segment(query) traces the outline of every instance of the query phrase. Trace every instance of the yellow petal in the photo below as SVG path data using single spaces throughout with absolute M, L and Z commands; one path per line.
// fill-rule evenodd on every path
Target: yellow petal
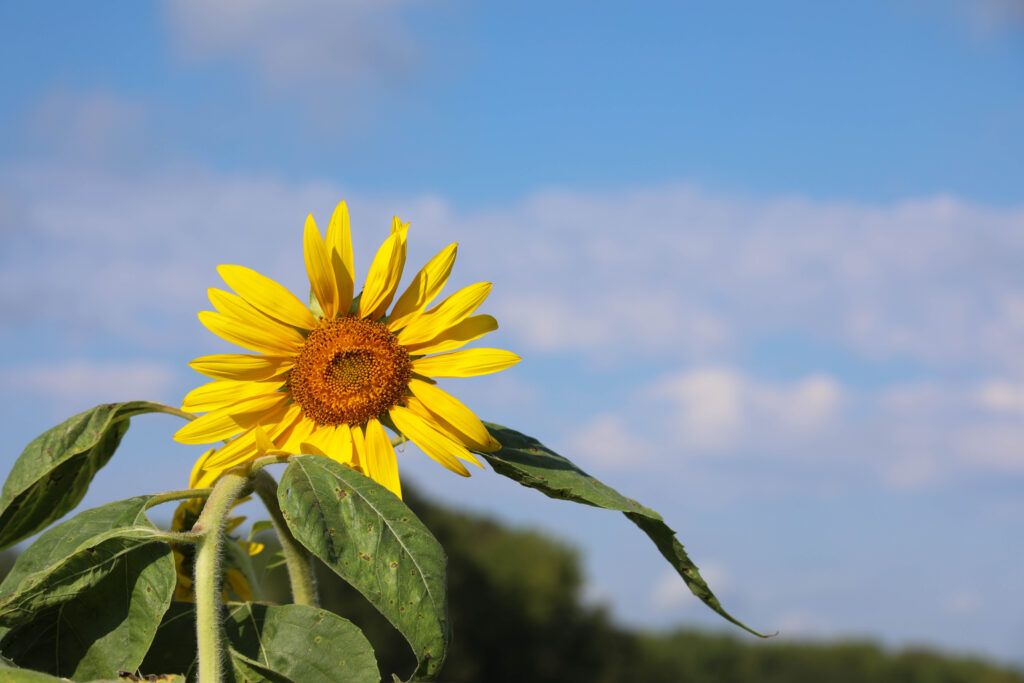
M 266 455 L 272 451 L 276 450 L 272 440 L 265 429 L 261 425 L 257 424 L 251 430 L 253 435 L 258 453 L 262 456 Z
M 471 410 L 455 398 L 435 385 L 413 378 L 408 385 L 413 395 L 423 402 L 427 409 L 445 421 L 462 437 L 461 441 L 482 450 L 493 450 L 492 445 L 494 440 L 485 426 Z
M 496 319 L 489 315 L 477 315 L 471 316 L 454 326 L 449 328 L 433 339 L 415 344 L 406 345 L 407 350 L 414 355 L 423 355 L 453 350 L 479 338 L 497 329 L 498 325 Z
M 304 233 L 304 254 L 307 271 L 313 292 L 326 317 L 332 319 L 338 314 L 338 299 L 336 278 L 330 262 L 330 253 L 323 241 L 311 213 L 307 218 Z
M 464 320 L 468 316 L 473 313 L 487 297 L 492 287 L 491 283 L 481 282 L 464 288 L 456 292 L 431 309 L 418 316 L 396 335 L 403 346 L 432 340 Z
M 415 443 L 430 457 L 448 469 L 463 476 L 470 476 L 468 471 L 458 458 L 473 459 L 467 449 L 433 428 L 428 421 L 404 407 L 395 405 L 389 410 L 389 414 L 398 430 Z
M 198 459 L 194 465 L 190 477 L 189 488 L 205 488 L 211 485 L 222 470 L 218 469 L 207 469 L 207 463 L 210 456 L 216 451 L 211 449 Z
M 293 404 L 286 407 L 282 406 L 269 413 L 257 425 L 232 439 L 225 445 L 219 448 L 209 460 L 209 465 L 221 467 L 225 463 L 238 463 L 265 454 L 271 450 L 278 450 L 273 444 L 273 440 L 286 429 L 290 427 L 302 414 L 297 406 Z M 264 435 L 271 440 L 270 448 L 262 439 Z
M 216 288 L 208 288 L 208 294 L 209 298 L 215 309 L 219 312 L 236 319 L 248 325 L 263 329 L 271 329 L 282 335 L 298 334 L 294 328 L 285 324 L 255 308 L 238 295 Z
M 346 203 L 342 201 L 337 206 L 331 217 L 327 232 L 326 243 L 329 252 L 331 265 L 336 281 L 338 296 L 338 311 L 342 314 L 346 314 L 351 304 L 354 292 L 354 279 L 355 275 L 350 223 L 350 219 Z
M 290 454 L 301 454 L 301 445 L 307 441 L 316 428 L 316 423 L 304 416 L 299 419 L 275 441 L 279 449 Z
M 328 441 L 326 455 L 339 463 L 348 466 L 353 466 L 353 444 L 351 431 L 347 425 L 341 425 L 335 428 Z
M 192 444 L 200 444 L 213 442 L 233 436 L 252 426 L 289 400 L 287 393 L 275 392 L 275 393 L 245 398 L 229 405 L 207 413 L 186 424 L 174 435 L 174 439 L 181 443 Z
M 359 305 L 359 317 L 375 320 L 382 315 L 392 300 L 400 280 L 406 254 L 406 240 L 407 228 L 404 227 L 392 232 L 379 249 L 371 265 Z
M 249 430 L 231 439 L 227 444 L 217 449 L 210 457 L 206 466 L 210 468 L 216 468 L 219 473 L 239 463 L 260 455 L 255 439 L 255 434 L 254 430 Z
M 250 350 L 277 356 L 292 356 L 298 353 L 305 339 L 292 329 L 293 335 L 281 335 L 274 328 L 253 326 L 226 315 L 209 311 L 200 311 L 198 316 L 203 325 L 215 334 L 228 341 Z
M 453 243 L 440 252 L 423 267 L 396 303 L 389 317 L 388 326 L 390 330 L 394 331 L 406 326 L 434 299 L 444 286 L 449 276 L 456 257 L 457 244 Z
M 329 443 L 331 435 L 336 428 L 332 426 L 324 426 L 315 429 L 300 445 L 301 454 L 310 454 L 328 457 Z
M 353 462 L 352 467 L 366 476 L 370 476 L 367 467 L 367 463 L 368 457 L 366 452 L 365 437 L 361 426 L 355 425 L 350 425 L 349 430 L 353 445 L 353 452 L 352 456 Z
M 251 269 L 236 265 L 220 265 L 217 269 L 221 276 L 229 286 L 252 306 L 284 323 L 303 329 L 312 329 L 317 323 L 308 308 L 286 288 L 273 280 Z
M 284 384 L 284 380 L 264 382 L 256 382 L 232 380 L 217 380 L 200 386 L 188 393 L 183 400 L 182 409 L 189 412 L 204 412 L 218 409 L 247 397 L 267 394 L 275 392 Z
M 367 456 L 368 469 L 372 478 L 387 488 L 398 497 L 402 497 L 396 454 L 382 425 L 376 418 L 371 418 L 366 425 L 366 436 L 365 445 Z
M 279 339 L 289 340 L 296 344 L 301 344 L 304 340 L 301 334 L 292 327 L 284 324 L 258 310 L 239 296 L 216 288 L 208 288 L 208 296 L 215 309 L 220 313 L 241 323 L 251 329 L 262 330 L 267 334 Z
M 288 357 L 244 354 L 218 354 L 198 358 L 190 362 L 189 366 L 201 373 L 210 377 L 222 379 L 256 381 L 265 380 L 284 373 L 291 369 L 294 364 L 294 358 Z
M 488 348 L 472 348 L 412 360 L 411 367 L 414 372 L 429 377 L 466 377 L 494 373 L 508 368 L 519 362 L 521 358 L 515 354 L 504 350 Z
M 500 444 L 495 440 L 486 444 L 485 449 L 472 442 L 464 435 L 460 433 L 448 422 L 426 408 L 422 401 L 413 396 L 406 396 L 403 404 L 414 413 L 428 422 L 437 430 L 456 443 L 460 443 L 466 447 L 488 452 L 500 449 Z M 483 469 L 482 464 L 471 451 L 467 451 L 470 457 L 456 456 Z

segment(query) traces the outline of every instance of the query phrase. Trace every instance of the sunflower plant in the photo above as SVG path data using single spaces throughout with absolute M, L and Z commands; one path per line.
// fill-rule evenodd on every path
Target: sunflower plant
M 528 435 L 481 420 L 471 409 L 439 386 L 438 379 L 496 373 L 521 361 L 512 351 L 470 345 L 499 327 L 493 316 L 475 313 L 491 291 L 491 283 L 471 284 L 437 301 L 451 273 L 458 245 L 448 245 L 424 265 L 400 293 L 409 226 L 396 218 L 372 261 L 361 290 L 357 291 L 349 215 L 344 201 L 334 211 L 324 236 L 310 215 L 303 231 L 303 256 L 311 287 L 307 304 L 273 280 L 239 264 L 217 268 L 228 289 L 209 288 L 212 310 L 198 313 L 200 321 L 215 334 L 248 352 L 197 357 L 190 366 L 211 380 L 185 395 L 181 408 L 140 401 L 101 405 L 75 416 L 33 439 L 14 464 L 0 495 L 0 549 L 42 532 L 21 554 L 0 586 L 0 681 L 103 680 L 295 681 L 301 683 L 382 680 L 370 643 L 352 622 L 319 607 L 312 563 L 320 561 L 360 592 L 405 638 L 418 660 L 409 680 L 436 680 L 440 674 L 452 636 L 447 610 L 445 551 L 404 502 L 395 446 L 411 442 L 447 470 L 469 477 L 469 465 L 499 474 L 551 497 L 622 512 L 648 536 L 698 599 L 730 622 L 755 634 L 723 609 L 674 534 L 657 513 L 618 493 Z M 210 445 L 194 464 L 187 489 L 125 499 L 85 511 L 53 525 L 80 502 L 95 473 L 112 458 L 134 415 L 163 412 L 187 420 L 174 437 L 179 443 Z M 252 527 L 275 529 L 288 574 L 293 602 L 282 605 L 263 603 L 251 559 L 263 546 L 233 535 L 242 521 L 231 512 L 249 494 L 262 500 L 270 519 Z M 148 518 L 151 507 L 179 501 L 170 529 L 160 529 Z M 266 468 L 285 465 L 277 480 Z

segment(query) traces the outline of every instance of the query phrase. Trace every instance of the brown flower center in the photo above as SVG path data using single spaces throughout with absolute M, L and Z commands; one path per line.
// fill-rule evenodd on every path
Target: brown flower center
M 386 412 L 405 394 L 411 373 L 409 355 L 383 323 L 345 316 L 332 319 L 324 319 L 311 331 L 298 356 L 289 378 L 289 387 L 293 399 L 302 409 L 304 415 L 320 425 L 361 424 Z

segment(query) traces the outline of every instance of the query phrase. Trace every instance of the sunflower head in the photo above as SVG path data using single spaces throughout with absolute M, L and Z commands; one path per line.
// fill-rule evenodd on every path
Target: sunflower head
M 423 266 L 396 300 L 405 262 L 408 227 L 397 218 L 370 265 L 362 291 L 356 296 L 350 221 L 344 201 L 336 207 L 324 238 L 310 215 L 306 221 L 303 242 L 304 260 L 311 287 L 310 305 L 306 305 L 280 284 L 250 269 L 235 265 L 219 266 L 218 271 L 233 292 L 209 289 L 213 311 L 202 311 L 198 317 L 213 333 L 254 353 L 202 356 L 189 365 L 214 380 L 187 394 L 182 409 L 205 413 L 178 431 L 174 438 L 184 443 L 212 443 L 226 438 L 227 444 L 202 456 L 193 471 L 191 486 L 208 486 L 224 471 L 265 453 L 322 455 L 357 469 L 401 496 L 397 462 L 390 434 L 413 441 L 429 456 L 460 476 L 470 476 L 463 462 L 482 466 L 470 450 L 491 451 L 500 447 L 473 412 L 435 384 L 434 377 L 460 377 L 487 374 L 506 369 L 520 360 L 513 352 L 490 348 L 460 348 L 498 328 L 494 317 L 474 313 L 490 292 L 491 283 L 478 283 L 458 290 L 434 305 L 450 274 L 458 245 L 449 245 Z

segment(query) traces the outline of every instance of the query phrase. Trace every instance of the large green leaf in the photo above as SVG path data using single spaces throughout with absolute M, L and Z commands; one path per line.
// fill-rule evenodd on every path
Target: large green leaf
M 174 412 L 173 408 L 156 403 L 137 401 L 122 403 L 104 404 L 79 414 L 36 437 L 24 450 L 13 466 L 0 494 L 0 549 L 7 547 L 35 533 L 66 514 L 80 502 L 96 472 L 108 462 L 128 428 L 130 416 L 151 412 Z
M 228 605 L 224 625 L 234 681 L 293 681 L 297 683 L 363 683 L 379 680 L 379 673 L 372 649 L 362 632 L 350 622 L 326 610 L 297 605 L 274 606 L 255 603 L 233 603 Z M 195 671 L 195 641 L 194 610 L 190 604 L 172 603 L 147 656 L 140 668 L 143 672 L 172 671 L 193 679 Z
M 444 661 L 451 635 L 447 612 L 446 577 L 446 556 L 436 539 L 400 499 L 378 483 L 329 459 L 316 456 L 302 456 L 291 459 L 282 477 L 278 491 L 279 502 L 292 534 L 307 548 L 364 595 L 408 640 L 419 662 L 416 675 L 428 679 L 436 677 Z
M 364 683 L 380 680 L 377 665 L 370 642 L 354 624 L 329 611 L 301 605 L 270 606 L 252 603 L 230 605 L 224 629 L 231 646 L 233 660 L 242 658 L 299 683 Z
M 485 423 L 491 433 L 503 446 L 500 450 L 493 452 L 476 452 L 486 459 L 495 471 L 516 481 L 525 486 L 537 489 L 547 496 L 622 512 L 649 536 L 662 554 L 678 572 L 693 594 L 713 610 L 732 623 L 760 637 L 766 636 L 748 627 L 725 611 L 676 537 L 674 532 L 658 513 L 625 496 L 586 473 L 566 458 L 556 453 L 533 438 L 512 429 L 491 423 Z
M 173 594 L 176 578 L 171 550 L 166 544 L 152 541 L 154 528 L 143 512 L 149 497 L 137 497 L 88 510 L 46 531 L 19 557 L 7 578 L 0 585 L 0 614 L 6 627 L 0 633 L 0 652 L 20 666 L 80 680 L 111 677 L 119 670 L 135 671 L 144 658 Z

